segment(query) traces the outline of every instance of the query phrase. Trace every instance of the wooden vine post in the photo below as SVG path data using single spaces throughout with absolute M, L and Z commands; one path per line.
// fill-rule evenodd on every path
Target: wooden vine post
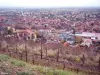
M 35 59 L 33 54 L 32 57 L 32 63 L 35 64 Z
M 59 50 L 58 48 L 57 55 L 57 63 L 59 60 Z
M 28 56 L 27 52 L 28 54 L 27 49 L 27 45 L 25 41 L 25 52 L 26 56 L 25 54 L 26 58 L 26 63 L 28 59 L 27 54 Z
M 46 59 L 47 57 L 47 45 L 46 47 Z
M 42 37 L 40 42 L 41 48 L 41 60 L 43 58 L 43 54 L 42 45 Z

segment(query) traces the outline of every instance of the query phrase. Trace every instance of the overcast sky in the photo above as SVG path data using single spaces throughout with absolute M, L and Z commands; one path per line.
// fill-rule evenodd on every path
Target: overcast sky
M 0 0 L 0 7 L 100 7 L 100 0 Z

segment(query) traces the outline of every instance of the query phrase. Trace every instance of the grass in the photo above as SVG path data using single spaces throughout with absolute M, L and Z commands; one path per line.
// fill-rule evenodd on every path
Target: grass
M 26 63 L 25 65 L 25 62 L 16 60 L 10 60 L 11 64 L 12 64 L 19 67 L 25 67 Z
M 81 72 L 77 73 L 76 72 L 67 70 L 67 71 L 56 69 L 48 67 L 39 66 L 35 65 L 32 65 L 23 61 L 19 60 L 17 60 L 6 55 L 0 54 L 0 60 L 2 61 L 6 61 L 10 63 L 11 65 L 23 68 L 25 68 L 25 70 L 27 69 L 27 71 L 23 71 L 19 71 L 15 74 L 20 75 L 87 75 L 82 73 Z M 38 74 L 37 74 L 33 72 L 38 72 Z M 5 69 L 6 69 L 6 68 L 5 67 Z
M 37 75 L 32 72 L 28 71 L 27 71 L 25 72 L 17 72 L 17 75 Z
M 73 72 L 71 71 L 58 70 L 58 69 L 51 68 L 39 66 L 34 66 L 33 65 L 32 70 L 38 71 L 42 74 L 40 75 L 85 75 L 87 74 Z
M 50 50 L 48 50 L 47 53 L 47 55 L 51 57 L 55 57 L 57 55 L 57 51 L 55 50 L 56 51 Z
M 7 55 L 0 54 L 0 62 L 7 61 L 9 58 L 9 56 Z
M 17 72 L 17 75 L 29 75 L 29 73 L 27 72 Z

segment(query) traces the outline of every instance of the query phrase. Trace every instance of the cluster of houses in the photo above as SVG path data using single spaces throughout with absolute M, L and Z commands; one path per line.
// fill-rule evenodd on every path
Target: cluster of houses
M 60 33 L 53 29 L 54 30 L 50 29 L 52 30 L 48 29 L 44 30 L 42 29 L 38 30 L 34 30 L 30 28 L 23 27 L 20 29 L 21 28 L 16 28 L 8 26 L 9 27 L 7 27 L 3 30 L 1 31 L 3 32 L 0 31 L 1 34 L 4 35 L 5 39 L 6 38 L 14 37 L 20 40 L 24 40 L 22 39 L 27 40 L 32 40 L 36 41 L 42 38 L 43 38 L 47 41 L 45 42 L 49 42 L 50 44 L 50 42 L 55 43 L 59 42 L 64 41 L 64 43 L 67 43 L 72 45 L 77 44 L 79 44 L 83 46 L 87 45 L 88 47 L 94 44 L 95 41 L 95 43 L 100 42 L 100 33 L 95 33 L 85 32 L 72 34 L 74 33 L 62 30 L 64 31 L 61 32 L 60 30 Z
M 60 39 L 65 41 L 65 43 L 74 44 L 80 44 L 82 46 L 88 46 L 88 47 L 92 45 L 100 42 L 100 33 L 93 33 L 87 32 L 83 32 L 81 33 L 74 33 L 76 34 L 68 33 L 64 34 L 66 33 L 64 33 L 60 35 Z
M 5 27 L 4 30 L 1 30 L 0 33 L 2 35 L 6 38 L 12 38 L 13 37 L 18 39 L 21 40 L 21 39 L 26 40 L 32 40 L 36 41 L 36 40 L 39 35 L 37 31 L 35 30 L 33 31 L 32 29 L 28 28 L 23 28 L 19 29 L 21 28 L 17 29 L 14 27 L 7 26 L 9 27 Z
M 75 36 L 80 37 L 82 38 L 83 42 L 82 41 L 81 45 L 85 45 L 89 46 L 95 43 L 100 42 L 100 33 L 93 33 L 87 32 L 83 32 L 81 33 L 75 34 Z

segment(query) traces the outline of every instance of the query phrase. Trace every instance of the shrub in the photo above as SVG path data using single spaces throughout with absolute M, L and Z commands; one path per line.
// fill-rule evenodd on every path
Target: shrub
M 29 75 L 29 73 L 27 72 L 17 72 L 17 75 Z
M 11 63 L 16 66 L 21 67 L 27 66 L 26 65 L 24 62 L 20 61 L 11 60 Z
M 52 68 L 45 67 L 39 66 L 35 66 L 34 65 L 33 70 L 39 71 L 42 75 L 67 75 L 65 74 L 67 73 L 62 70 L 56 70 Z M 69 75 L 69 74 L 68 73 L 68 75 Z
M 35 66 L 31 69 L 38 71 L 42 73 L 44 69 L 42 68 L 44 67 L 38 66 L 39 67 Z
M 66 59 L 69 61 L 74 61 L 74 58 L 71 56 Z
M 29 71 L 30 72 L 26 71 L 28 72 L 17 72 L 17 75 L 36 75 L 34 73 Z
M 0 41 L 0 49 L 3 49 L 7 47 L 7 42 L 3 40 L 4 41 Z
M 81 60 L 81 58 L 79 57 L 75 57 L 75 61 L 78 62 L 82 61 Z
M 89 58 L 91 59 L 89 60 L 94 61 L 94 58 L 92 57 Z
M 48 50 L 47 53 L 48 56 L 51 57 L 55 57 L 57 53 L 57 50 L 53 51 L 54 50 Z
M 6 61 L 9 59 L 9 56 L 1 54 L 0 55 L 0 60 L 1 62 Z

